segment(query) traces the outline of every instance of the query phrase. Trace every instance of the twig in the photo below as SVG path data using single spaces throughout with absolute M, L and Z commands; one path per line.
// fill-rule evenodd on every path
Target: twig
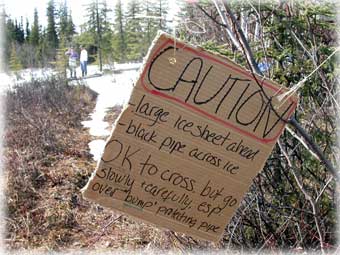
M 106 229 L 114 223 L 119 220 L 124 216 L 120 215 L 119 217 L 115 218 L 108 223 L 102 228 L 101 233 L 98 237 L 97 235 L 97 238 L 95 238 L 91 245 L 94 245 L 104 234 Z
M 235 26 L 236 26 L 238 34 L 239 34 L 241 42 L 245 49 L 245 53 L 248 60 L 250 61 L 252 69 L 258 74 L 261 76 L 263 76 L 263 75 L 258 66 L 253 55 L 253 53 L 245 36 L 235 17 L 226 2 L 227 1 L 222 1 L 225 9 L 232 21 Z
M 235 232 L 238 225 L 240 221 L 241 217 L 239 217 L 234 227 L 229 239 L 228 246 L 227 246 L 229 250 L 230 248 L 232 239 L 234 235 L 234 231 Z M 251 201 L 248 204 L 242 211 L 240 214 L 242 215 L 244 214 L 247 209 L 248 211 L 248 209 L 255 198 L 254 196 Z
M 259 223 L 260 231 L 263 239 L 265 240 L 265 236 L 264 233 L 262 226 L 261 212 L 258 199 L 258 197 L 256 194 L 256 203 L 258 215 Z
M 183 252 L 184 252 L 184 248 L 182 248 L 185 247 L 185 243 L 183 243 L 183 241 L 177 236 L 176 232 L 175 232 L 171 230 L 168 232 L 173 236 L 175 237 L 179 244 L 183 246 L 183 247 L 177 247 L 179 249 Z
M 322 81 L 323 85 L 322 87 L 326 89 L 337 108 L 340 109 L 340 107 L 337 101 L 334 97 L 330 91 L 330 90 L 328 87 L 328 83 L 327 83 L 325 75 L 322 69 L 317 69 L 317 73 L 318 73 Z M 298 43 L 306 53 L 312 61 L 315 67 L 319 66 L 318 65 L 316 61 L 314 56 L 309 52 L 298 37 L 292 30 L 291 33 L 295 39 L 296 39 Z
M 317 204 L 319 200 L 322 195 L 325 191 L 326 189 L 333 179 L 333 176 L 331 176 L 324 186 L 315 200 L 315 201 Z
M 30 125 L 35 128 L 41 133 L 43 133 L 41 128 L 32 121 L 30 120 L 32 119 L 28 117 L 25 112 L 24 108 L 21 105 L 21 110 L 17 113 L 21 114 L 22 117 L 23 115 L 24 120 Z
M 221 10 L 218 3 L 217 4 L 217 0 L 213 0 L 213 1 L 218 12 L 220 16 L 224 26 L 226 29 L 227 33 L 229 36 L 231 40 L 238 50 L 241 50 L 240 44 L 239 43 L 233 34 L 233 32 L 229 24 L 228 23 L 227 17 L 225 15 Z
M 287 228 L 289 222 L 293 215 L 293 210 L 291 214 L 289 217 L 276 231 L 276 233 L 278 233 L 285 227 L 286 227 L 283 231 Z M 259 249 L 256 254 L 262 254 L 261 252 L 274 235 L 272 233 L 270 236 L 266 238 L 264 243 L 263 244 Z
M 311 138 L 307 133 L 300 125 L 294 117 L 291 117 L 288 121 L 289 124 L 293 126 L 304 139 L 306 144 L 308 144 L 310 148 L 309 152 L 312 151 L 319 157 L 321 162 L 325 165 L 326 169 L 330 171 L 336 181 L 338 180 L 337 171 L 328 159 L 327 159 L 318 146 Z M 232 20 L 232 21 L 237 28 L 237 31 L 240 36 L 240 39 L 244 47 L 244 53 L 248 61 L 250 62 L 252 70 L 252 74 L 254 72 L 262 76 L 261 70 L 260 71 L 252 53 L 252 51 L 244 35 L 242 30 L 239 26 L 235 17 L 225 1 L 224 0 L 223 5 L 228 14 Z
M 255 12 L 257 16 L 258 23 L 260 27 L 261 30 L 260 35 L 260 41 L 264 55 L 266 63 L 268 63 L 267 55 L 268 55 L 265 45 L 264 38 L 263 33 L 264 35 L 263 28 L 261 20 L 261 16 L 259 12 L 253 5 L 251 2 L 252 1 L 247 0 L 248 4 L 252 7 Z M 269 73 L 269 77 L 271 77 L 271 73 L 269 68 L 268 73 Z M 260 8 L 260 3 L 259 5 L 259 10 Z
M 307 143 L 306 145 L 306 142 L 297 134 L 292 129 L 287 126 L 286 129 L 289 133 L 301 143 L 310 153 L 313 157 L 320 161 L 320 159 L 317 154 L 315 154 L 313 150 L 312 151 Z
M 293 175 L 298 187 L 304 195 L 307 201 L 309 201 L 310 205 L 311 205 L 314 219 L 317 230 L 319 236 L 320 244 L 320 248 L 322 252 L 322 254 L 325 254 L 324 247 L 325 247 L 320 225 L 318 215 L 317 203 L 316 200 L 314 200 L 312 196 L 308 194 L 308 193 L 304 188 L 302 183 L 298 176 L 292 163 L 286 151 L 283 147 L 280 141 L 278 141 L 278 143 L 282 153 L 285 157 Z M 322 192 L 325 190 L 323 188 Z
M 324 165 L 325 165 L 326 169 L 330 171 L 336 181 L 338 181 L 338 177 L 337 170 L 336 170 L 328 159 L 327 160 L 325 156 L 322 152 L 320 148 L 316 145 L 312 139 L 309 134 L 307 134 L 305 130 L 300 126 L 294 117 L 293 117 L 287 122 L 290 124 L 296 128 L 296 129 L 299 133 L 304 139 L 307 144 L 308 144 L 310 148 L 319 158 Z

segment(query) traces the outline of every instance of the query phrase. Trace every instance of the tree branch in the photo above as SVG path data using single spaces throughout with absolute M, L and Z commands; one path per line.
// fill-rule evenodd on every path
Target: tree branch
M 322 233 L 319 219 L 318 214 L 317 200 L 314 200 L 312 196 L 307 192 L 303 186 L 303 184 L 298 175 L 286 151 L 283 147 L 280 141 L 278 141 L 278 143 L 282 153 L 286 159 L 289 167 L 299 188 L 304 195 L 306 200 L 309 201 L 310 205 L 311 205 L 314 219 L 317 231 L 319 236 L 320 242 L 320 247 L 322 254 L 325 254 L 324 247 L 325 247 L 324 242 L 323 234 Z M 325 186 L 320 193 L 320 197 L 321 196 L 330 181 L 325 185 Z
M 325 166 L 327 170 L 329 170 L 337 182 L 338 179 L 338 176 L 337 171 L 333 166 L 329 160 L 327 159 L 321 150 L 315 142 L 314 144 L 314 142 L 309 134 L 302 128 L 294 117 L 293 117 L 287 122 L 290 124 L 294 127 L 303 138 L 305 142 L 308 146 L 318 157 Z
M 233 34 L 232 28 L 231 27 L 228 22 L 228 20 L 224 13 L 221 10 L 217 2 L 217 0 L 213 0 L 213 1 L 218 12 L 220 16 L 224 26 L 226 29 L 227 33 L 229 36 L 232 42 L 238 50 L 241 50 L 240 44 L 239 43 Z
M 288 123 L 294 127 L 303 138 L 305 142 L 311 150 L 315 153 L 326 168 L 326 169 L 330 171 L 336 181 L 338 180 L 337 171 L 329 160 L 325 156 L 317 145 L 308 134 L 300 125 L 294 117 L 290 117 L 292 118 L 288 120 Z M 219 0 L 221 1 L 226 12 L 227 12 L 233 23 L 237 29 L 237 33 L 239 34 L 240 40 L 243 46 L 244 52 L 248 61 L 251 65 L 252 71 L 261 76 L 263 76 L 261 72 L 258 67 L 251 49 L 248 42 L 245 37 L 244 34 L 231 10 L 230 9 L 225 0 Z M 226 18 L 224 13 L 220 11 L 218 4 L 214 4 L 219 11 L 222 21 Z
M 223 4 L 223 6 L 226 11 L 231 19 L 233 23 L 236 26 L 237 30 L 238 35 L 239 33 L 240 40 L 245 49 L 245 53 L 247 58 L 250 63 L 252 68 L 255 72 L 261 76 L 263 76 L 262 72 L 260 70 L 256 61 L 255 60 L 253 53 L 245 36 L 233 13 L 230 9 L 225 0 L 221 0 Z

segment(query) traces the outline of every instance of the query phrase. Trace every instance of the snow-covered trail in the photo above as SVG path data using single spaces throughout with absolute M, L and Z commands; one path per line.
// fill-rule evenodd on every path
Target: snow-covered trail
M 133 86 L 133 82 L 136 80 L 138 71 L 136 70 L 127 70 L 133 67 L 132 66 L 121 67 L 121 70 L 128 69 L 118 74 L 109 75 L 105 75 L 93 78 L 85 79 L 84 82 L 87 86 L 98 93 L 96 105 L 94 111 L 90 114 L 91 119 L 88 121 L 83 121 L 82 124 L 89 129 L 89 133 L 93 136 L 98 137 L 108 136 L 111 132 L 112 127 L 110 128 L 108 123 L 104 121 L 107 109 L 116 105 L 122 105 L 128 102 Z M 101 139 L 95 139 L 89 143 L 90 151 L 96 161 L 101 157 L 105 144 L 105 140 Z
M 95 137 L 100 137 L 100 139 L 96 139 L 89 143 L 90 151 L 96 161 L 101 157 L 106 142 L 101 138 L 109 135 L 112 129 L 107 122 L 104 122 L 104 118 L 106 114 L 107 109 L 116 105 L 122 105 L 127 102 L 133 87 L 133 83 L 137 78 L 138 70 L 142 63 L 134 63 L 116 64 L 115 62 L 114 66 L 103 66 L 104 70 L 113 70 L 121 72 L 117 74 L 105 74 L 101 76 L 101 74 L 97 65 L 88 65 L 88 79 L 70 81 L 70 84 L 79 84 L 79 81 L 98 93 L 96 105 L 89 121 L 83 121 L 83 125 L 88 128 L 91 135 Z M 14 85 L 19 85 L 26 82 L 29 82 L 33 79 L 47 79 L 51 76 L 56 74 L 56 71 L 50 68 L 32 68 L 30 69 L 25 69 L 16 73 L 12 73 L 8 74 L 4 73 L 0 73 L 0 95 L 5 94 L 7 90 L 12 90 Z M 76 70 L 78 79 L 81 75 L 81 71 L 79 66 Z M 70 73 L 67 71 L 68 77 Z M 94 75 L 99 74 L 99 76 Z

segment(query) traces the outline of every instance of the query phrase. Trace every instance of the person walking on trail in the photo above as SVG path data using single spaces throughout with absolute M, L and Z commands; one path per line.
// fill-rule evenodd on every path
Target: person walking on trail
M 80 60 L 80 64 L 82 73 L 82 77 L 86 76 L 87 74 L 87 68 L 88 56 L 87 49 L 86 51 L 85 47 L 81 47 Z
M 69 51 L 66 51 L 65 55 L 69 56 L 69 64 L 70 74 L 71 78 L 76 78 L 76 74 L 77 60 L 79 56 L 77 52 L 72 47 L 67 50 Z

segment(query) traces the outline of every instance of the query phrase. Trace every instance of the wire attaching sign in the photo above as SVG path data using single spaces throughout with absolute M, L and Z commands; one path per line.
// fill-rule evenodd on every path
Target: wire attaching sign
M 118 119 L 94 174 L 83 191 L 83 196 L 87 199 L 128 214 L 156 225 L 194 236 L 205 240 L 218 241 L 221 237 L 227 224 L 238 207 L 252 180 L 263 167 L 285 125 L 284 120 L 290 117 L 297 105 L 297 97 L 292 97 L 276 110 L 273 98 L 286 90 L 274 83 L 252 74 L 228 59 L 177 41 L 175 49 L 173 38 L 161 33 L 155 41 L 149 52 L 128 104 Z M 168 61 L 174 56 L 175 50 L 176 62 Z

